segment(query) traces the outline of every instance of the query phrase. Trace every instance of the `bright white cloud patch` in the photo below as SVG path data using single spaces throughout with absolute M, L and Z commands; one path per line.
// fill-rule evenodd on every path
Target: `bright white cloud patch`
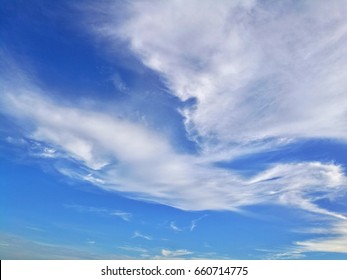
M 239 210 L 245 206 L 268 203 L 296 207 L 313 212 L 343 218 L 345 216 L 317 207 L 315 193 L 320 192 L 320 197 L 333 199 L 345 193 L 346 178 L 341 167 L 337 165 L 312 162 L 289 164 L 281 164 L 272 167 L 250 178 L 244 177 L 232 170 L 215 167 L 212 162 L 206 162 L 199 156 L 189 156 L 175 152 L 164 137 L 136 123 L 118 119 L 106 114 L 83 109 L 63 106 L 39 95 L 26 94 L 10 95 L 2 98 L 13 115 L 20 121 L 28 122 L 33 128 L 31 136 L 37 140 L 46 142 L 65 152 L 72 159 L 78 160 L 90 170 L 73 170 L 66 167 L 59 167 L 59 171 L 68 176 L 88 181 L 106 190 L 124 192 L 133 198 L 149 200 L 186 210 Z
M 333 224 L 329 229 L 325 228 L 315 229 L 321 234 L 329 235 L 329 237 L 318 238 L 306 241 L 297 242 L 296 244 L 301 251 L 306 252 L 330 252 L 347 253 L 347 225 L 346 221 L 338 221 Z
M 321 237 L 313 238 L 308 240 L 302 241 L 298 241 L 288 249 L 282 252 L 270 253 L 269 255 L 269 259 L 293 259 L 300 258 L 304 257 L 306 253 L 318 252 L 331 253 L 347 253 L 347 225 L 346 221 L 342 220 L 336 220 L 329 223 L 329 226 L 321 227 L 316 227 L 310 228 L 303 230 L 298 231 L 302 233 L 313 234 L 319 234 Z
M 184 101 L 194 97 L 196 104 L 181 111 L 186 119 L 186 127 L 191 136 L 196 138 L 206 150 L 210 151 L 216 148 L 216 143 L 223 147 L 231 143 L 245 144 L 266 139 L 308 137 L 337 138 L 347 140 L 347 96 L 346 92 L 347 82 L 347 20 L 345 16 L 347 9 L 346 1 L 328 1 L 283 2 L 268 4 L 261 1 L 133 1 L 122 10 L 126 15 L 124 20 L 120 25 L 112 20 L 116 9 L 108 8 L 109 17 L 103 17 L 104 23 L 97 31 L 100 35 L 116 41 L 121 37 L 129 42 L 132 49 L 147 66 L 157 71 L 166 78 L 167 82 L 173 93 Z

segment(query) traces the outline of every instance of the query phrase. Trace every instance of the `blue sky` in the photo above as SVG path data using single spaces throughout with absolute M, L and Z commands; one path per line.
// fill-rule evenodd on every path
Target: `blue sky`
M 347 259 L 347 64 L 347 5 L 345 1 L 96 1 L 33 1 L 2 0 L 0 7 L 0 162 L 1 185 L 0 259 Z

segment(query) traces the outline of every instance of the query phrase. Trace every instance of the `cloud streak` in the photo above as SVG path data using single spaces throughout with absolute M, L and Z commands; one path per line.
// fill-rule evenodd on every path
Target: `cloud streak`
M 171 223 L 170 221 L 170 229 L 172 229 L 174 231 L 179 232 L 183 230 L 177 226 L 173 220 Z
M 206 217 L 208 216 L 206 215 L 203 216 L 196 219 L 192 220 L 189 230 L 192 231 L 195 229 L 196 229 L 197 226 L 200 221 Z
M 189 251 L 184 249 L 177 250 L 171 251 L 173 250 L 162 249 L 161 252 L 162 256 L 168 258 L 174 258 L 181 257 L 193 254 L 193 253 Z
M 153 238 L 151 236 L 143 234 L 137 231 L 136 230 L 131 238 L 133 239 L 134 238 L 141 238 L 147 240 L 152 240 Z
M 346 228 L 347 224 L 345 220 L 339 220 L 333 219 L 328 222 L 328 226 L 324 227 L 315 227 L 307 228 L 303 230 L 300 230 L 297 232 L 309 234 L 318 235 L 321 237 L 314 237 L 310 239 L 294 242 L 294 244 L 287 248 L 281 251 L 274 252 L 270 250 L 258 250 L 267 253 L 266 256 L 267 259 L 301 259 L 305 257 L 307 253 L 319 252 L 320 253 L 336 253 L 347 254 L 347 232 Z
M 323 237 L 304 241 L 296 242 L 296 244 L 300 251 L 305 252 L 330 252 L 347 253 L 347 221 L 338 221 L 333 223 L 331 227 L 327 231 L 327 228 L 319 228 L 315 230 L 322 234 L 328 235 L 328 237 Z
M 310 137 L 347 139 L 347 125 L 345 121 L 347 113 L 347 97 L 345 93 L 347 69 L 346 70 L 347 21 L 344 15 L 347 10 L 345 1 L 333 1 L 329 4 L 324 1 L 306 2 L 300 6 L 296 3 L 284 2 L 273 5 L 259 1 L 192 1 L 188 4 L 183 1 L 164 2 L 160 1 L 135 1 L 122 8 L 126 18 L 120 24 L 113 21 L 113 14 L 117 13 L 115 7 L 110 6 L 104 10 L 101 27 L 94 32 L 112 42 L 121 38 L 129 42 L 131 48 L 146 65 L 163 76 L 174 94 L 183 101 L 194 100 L 194 105 L 188 106 L 181 111 L 186 121 L 186 128 L 191 138 L 198 142 L 205 153 L 213 153 L 230 148 L 230 145 L 250 145 L 254 148 L 256 143 L 262 147 L 261 141 L 271 140 L 272 146 L 280 143 L 279 139 L 303 138 Z M 195 12 L 199 6 L 199 13 Z
M 118 210 L 112 210 L 103 208 L 87 206 L 79 205 L 71 204 L 73 205 L 64 205 L 65 207 L 69 209 L 73 209 L 79 212 L 85 212 L 102 214 L 106 214 L 106 215 L 118 217 L 123 220 L 129 222 L 131 219 L 132 218 L 132 214 L 130 213 Z
M 232 170 L 215 167 L 212 162 L 206 162 L 198 155 L 194 156 L 177 153 L 164 137 L 139 124 L 113 117 L 107 114 L 79 108 L 63 106 L 38 94 L 19 93 L 15 95 L 5 94 L 3 98 L 7 108 L 11 108 L 10 113 L 20 122 L 30 123 L 33 129 L 30 135 L 33 139 L 47 143 L 56 150 L 61 150 L 73 160 L 80 162 L 81 168 L 72 170 L 67 167 L 57 167 L 60 172 L 73 178 L 90 182 L 106 190 L 122 192 L 131 197 L 161 203 L 185 210 L 239 210 L 245 206 L 268 203 L 296 207 L 313 212 L 343 218 L 343 216 L 316 206 L 314 193 L 319 191 L 323 197 L 334 198 L 345 194 L 346 178 L 340 165 L 311 162 L 275 165 L 251 177 L 244 177 Z

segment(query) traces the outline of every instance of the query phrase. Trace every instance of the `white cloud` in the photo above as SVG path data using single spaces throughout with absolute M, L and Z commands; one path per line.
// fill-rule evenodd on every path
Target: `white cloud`
M 97 207 L 86 206 L 74 204 L 70 204 L 68 205 L 64 205 L 66 208 L 73 209 L 79 212 L 89 212 L 93 213 L 106 214 L 106 215 L 118 217 L 125 221 L 129 222 L 131 220 L 132 216 L 132 214 L 130 213 L 118 210 L 101 208 Z
M 261 1 L 162 1 L 133 1 L 128 5 L 102 9 L 104 13 L 95 32 L 112 43 L 122 39 L 128 42 L 132 50 L 144 64 L 164 77 L 172 93 L 184 101 L 192 99 L 194 104 L 181 110 L 189 137 L 198 143 L 201 149 L 200 165 L 192 164 L 190 187 L 180 199 L 176 197 L 180 192 L 179 187 L 173 193 L 174 205 L 170 199 L 166 203 L 186 210 L 221 209 L 237 210 L 246 205 L 271 203 L 299 208 L 310 212 L 344 221 L 347 216 L 319 207 L 317 200 L 324 198 L 333 200 L 337 197 L 346 195 L 346 177 L 341 166 L 316 162 L 280 164 L 270 167 L 251 178 L 244 178 L 233 172 L 214 168 L 209 163 L 220 160 L 229 160 L 236 156 L 261 150 L 271 150 L 301 138 L 331 138 L 347 141 L 347 34 L 346 1 L 335 0 L 298 3 L 291 1 L 267 4 Z M 338 234 L 338 238 L 309 241 L 297 243 L 306 250 L 344 251 L 345 235 Z M 121 23 L 113 21 L 113 15 L 121 12 L 124 16 Z M 200 202 L 190 203 L 187 198 L 194 196 Z M 295 251 L 293 255 L 300 256 L 301 251 Z M 202 194 L 208 194 L 209 203 Z
M 121 38 L 129 42 L 132 49 L 146 65 L 164 76 L 173 93 L 184 101 L 190 98 L 196 98 L 196 104 L 181 111 L 186 119 L 186 127 L 192 138 L 199 142 L 205 151 L 209 153 L 222 147 L 228 149 L 231 143 L 241 145 L 259 143 L 265 139 L 273 139 L 272 145 L 278 144 L 278 139 L 313 137 L 347 139 L 347 125 L 345 121 L 347 114 L 346 76 L 347 72 L 347 20 L 345 16 L 347 6 L 345 1 L 310 1 L 300 4 L 288 1 L 272 5 L 259 1 L 206 1 L 134 1 L 122 8 L 110 6 L 104 9 L 96 33 L 112 42 L 116 42 Z M 122 23 L 116 22 L 113 15 L 123 12 Z
M 182 229 L 178 227 L 177 226 L 173 220 L 171 223 L 170 221 L 170 228 L 174 231 L 179 231 L 177 232 L 182 231 Z
M 14 118 L 27 131 L 27 137 L 47 144 L 46 153 L 56 156 L 61 152 L 68 158 L 80 164 L 81 169 L 59 166 L 58 170 L 64 175 L 89 182 L 105 190 L 121 192 L 131 197 L 168 205 L 185 210 L 226 210 L 239 211 L 245 206 L 261 204 L 274 204 L 293 207 L 344 220 L 344 215 L 319 207 L 316 197 L 332 199 L 346 195 L 347 180 L 341 166 L 333 163 L 305 162 L 273 165 L 251 177 L 246 177 L 232 170 L 214 166 L 216 160 L 227 159 L 253 150 L 270 149 L 297 138 L 308 137 L 347 139 L 347 97 L 346 36 L 347 26 L 345 14 L 346 5 L 338 1 L 329 4 L 330 13 L 324 13 L 326 3 L 312 4 L 308 2 L 299 7 L 282 7 L 283 3 L 269 7 L 254 1 L 134 1 L 118 11 L 125 11 L 123 24 L 114 23 L 112 6 L 105 11 L 102 26 L 95 31 L 111 40 L 127 39 L 132 49 L 146 65 L 164 76 L 173 93 L 183 101 L 194 98 L 195 104 L 182 110 L 189 136 L 201 145 L 201 153 L 195 155 L 179 154 L 164 136 L 140 123 L 117 117 L 107 110 L 102 112 L 75 104 L 69 106 L 51 98 L 22 75 L 13 75 L 20 78 L 20 82 L 2 79 L 1 111 Z M 127 213 L 112 211 L 113 215 L 127 220 Z M 139 237 L 150 240 L 150 236 L 135 232 L 133 238 Z M 300 246 L 312 247 L 313 241 Z M 190 229 L 194 230 L 196 223 L 192 222 Z
M 30 136 L 36 140 L 47 143 L 56 150 L 61 150 L 73 160 L 79 160 L 83 168 L 79 170 L 66 167 L 57 167 L 62 174 L 90 182 L 106 190 L 123 192 L 132 198 L 148 200 L 186 210 L 236 210 L 249 205 L 271 203 L 296 207 L 318 213 L 344 218 L 342 215 L 320 208 L 316 205 L 314 193 L 319 191 L 322 195 L 331 199 L 345 194 L 346 178 L 341 167 L 337 165 L 312 162 L 275 165 L 250 178 L 244 177 L 231 170 L 219 168 L 199 156 L 180 154 L 174 151 L 165 137 L 139 124 L 114 117 L 106 112 L 102 113 L 89 110 L 61 105 L 57 102 L 32 93 L 21 94 L 19 91 L 16 95 L 7 94 L 2 97 L 7 109 L 11 108 L 9 114 L 13 115 L 21 123 L 29 123 L 33 129 Z
M 130 221 L 131 217 L 132 219 L 132 214 L 126 212 L 118 211 L 119 210 L 110 212 L 110 214 L 111 216 L 115 216 L 120 218 L 124 220 L 125 221 Z
M 134 238 L 140 238 L 148 240 L 152 240 L 153 238 L 151 236 L 143 234 L 137 231 L 136 230 L 131 238 L 133 239 Z
M 20 138 L 16 138 L 9 136 L 8 135 L 5 139 L 7 142 L 13 145 L 15 145 L 22 146 L 27 145 L 27 141 L 24 139 Z
M 192 231 L 197 227 L 198 222 L 199 222 L 206 217 L 208 216 L 206 215 L 204 215 L 196 219 L 192 220 L 189 230 Z
M 93 169 L 99 169 L 105 166 L 108 162 L 106 153 L 101 149 L 95 151 L 95 146 L 102 147 L 115 153 L 120 160 L 128 162 L 134 161 L 139 162 L 148 160 L 154 157 L 157 152 L 167 154 L 170 148 L 158 135 L 148 133 L 145 129 L 128 121 L 112 118 L 108 115 L 75 108 L 64 107 L 58 106 L 50 101 L 46 100 L 41 96 L 26 91 L 25 93 L 18 96 L 10 95 L 5 95 L 5 101 L 8 106 L 19 111 L 10 114 L 18 114 L 22 118 L 26 116 L 30 116 L 30 121 L 38 125 L 31 136 L 35 139 L 49 142 L 64 148 L 68 152 L 77 159 L 84 161 L 86 165 Z
M 192 220 L 189 226 L 178 227 L 174 221 L 171 221 L 169 225 L 170 229 L 177 232 L 188 231 L 193 232 L 191 231 L 195 230 L 199 222 L 203 219 L 209 215 L 204 215 L 196 219 L 194 219 Z
M 111 78 L 110 78 L 115 87 L 119 92 L 123 92 L 128 90 L 128 88 L 124 82 L 121 77 L 118 73 L 114 73 L 116 74 L 113 74 Z
M 322 237 L 305 241 L 296 242 L 298 249 L 303 252 L 330 252 L 343 253 L 347 253 L 347 221 L 335 221 L 329 229 L 323 228 L 313 229 L 321 234 L 325 233 L 329 237 Z
M 184 249 L 176 250 L 172 250 L 162 249 L 161 252 L 162 256 L 168 258 L 172 258 L 181 257 L 193 254 L 193 253 L 189 251 Z
M 259 249 L 258 251 L 267 253 L 264 255 L 268 259 L 299 259 L 307 257 L 307 253 L 317 252 L 324 253 L 336 253 L 347 254 L 347 223 L 345 220 L 337 219 L 333 219 L 326 223 L 324 227 L 314 227 L 297 230 L 296 232 L 307 234 L 319 235 L 319 237 L 313 238 L 306 240 L 296 242 L 291 246 L 280 251 L 278 251 Z

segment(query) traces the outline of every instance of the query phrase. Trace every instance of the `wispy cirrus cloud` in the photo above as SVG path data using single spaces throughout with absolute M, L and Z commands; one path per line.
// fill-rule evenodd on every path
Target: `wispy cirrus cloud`
M 171 221 L 169 225 L 169 228 L 174 231 L 177 232 L 189 231 L 191 232 L 196 229 L 197 226 L 200 221 L 206 217 L 208 216 L 206 215 L 204 215 L 198 218 L 194 219 L 191 221 L 189 226 L 178 226 L 175 221 Z
M 344 15 L 347 10 L 345 1 L 336 0 L 331 2 L 320 1 L 300 3 L 282 2 L 275 5 L 259 1 L 239 1 L 229 2 L 197 1 L 183 2 L 136 1 L 117 9 L 125 12 L 124 21 L 115 23 L 111 15 L 117 13 L 110 4 L 107 11 L 101 6 L 103 13 L 95 33 L 112 43 L 120 38 L 128 42 L 132 50 L 144 64 L 164 77 L 172 94 L 184 101 L 192 101 L 181 112 L 185 119 L 185 127 L 190 138 L 200 145 L 203 158 L 208 161 L 229 160 L 235 156 L 262 150 L 272 150 L 279 146 L 305 138 L 317 138 L 347 140 L 347 98 L 346 92 L 347 60 L 347 21 Z M 345 214 L 327 210 L 318 206 L 318 200 L 326 198 L 332 200 L 346 195 L 346 178 L 342 166 L 312 162 L 277 164 L 251 178 L 229 177 L 230 171 L 220 182 L 216 177 L 213 182 L 226 186 L 237 185 L 236 189 L 242 189 L 243 194 L 233 201 L 219 203 L 231 205 L 243 204 L 243 198 L 247 197 L 247 204 L 261 204 L 274 203 L 294 207 L 342 221 L 346 219 Z M 344 241 L 343 234 L 333 226 L 338 238 L 317 240 L 298 243 L 305 250 L 322 250 L 341 251 L 341 245 Z M 338 181 L 340 191 L 336 192 L 330 187 Z M 198 5 L 200 13 L 195 13 Z M 215 193 L 210 188 L 209 193 Z M 325 194 L 321 195 L 321 188 Z
M 132 237 L 131 237 L 132 239 L 137 238 L 141 238 L 147 240 L 153 240 L 152 236 L 151 236 L 144 234 L 140 233 L 139 231 L 135 231 Z
M 312 212 L 344 218 L 344 216 L 321 208 L 315 204 L 315 193 L 319 191 L 322 197 L 334 198 L 345 194 L 346 177 L 341 166 L 332 163 L 326 164 L 315 162 L 294 163 L 273 165 L 251 177 L 245 177 L 230 169 L 218 168 L 211 162 L 207 162 L 199 155 L 187 155 L 176 152 L 165 137 L 137 123 L 113 117 L 105 113 L 68 106 L 61 105 L 57 102 L 37 94 L 28 93 L 22 94 L 18 91 L 16 95 L 6 93 L 1 97 L 6 106 L 6 111 L 20 123 L 31 124 L 30 138 L 47 143 L 56 150 L 61 150 L 72 160 L 80 162 L 81 168 L 57 167 L 61 173 L 76 179 L 88 181 L 108 191 L 120 191 L 133 198 L 153 201 L 186 210 L 239 210 L 245 206 L 269 203 L 301 208 Z
M 323 235 L 323 237 L 315 238 L 309 240 L 303 241 L 299 241 L 295 243 L 299 251 L 304 252 L 330 252 L 347 253 L 347 221 L 336 221 L 328 228 L 314 228 L 310 229 L 312 232 Z
M 199 222 L 206 217 L 208 216 L 206 215 L 204 215 L 196 219 L 192 220 L 191 224 L 190 225 L 189 230 L 192 231 L 196 228 Z
M 179 232 L 183 230 L 182 228 L 178 227 L 174 221 L 171 221 L 169 227 L 170 225 L 170 229 L 172 229 L 174 231 Z
M 314 227 L 302 229 L 298 230 L 298 232 L 313 235 L 319 235 L 319 237 L 312 237 L 308 239 L 295 242 L 290 246 L 286 248 L 275 251 L 273 250 L 260 249 L 259 251 L 265 253 L 265 259 L 300 259 L 305 258 L 307 254 L 315 252 L 324 253 L 336 253 L 347 254 L 347 234 L 346 225 L 347 225 L 345 220 L 339 220 L 333 219 L 328 222 L 328 226 L 320 227 Z
M 67 207 L 66 208 L 75 210 L 79 212 L 86 212 L 93 213 L 106 214 L 106 215 L 118 217 L 123 220 L 129 222 L 131 219 L 132 218 L 132 214 L 130 213 L 118 210 L 102 208 L 98 207 L 87 206 L 74 204 L 67 204 L 63 206 Z
M 347 10 L 346 2 L 337 0 L 328 3 L 324 1 L 306 2 L 302 5 L 289 1 L 273 5 L 259 1 L 206 1 L 185 2 L 136 1 L 122 7 L 109 5 L 104 9 L 98 25 L 95 29 L 95 33 L 111 42 L 121 38 L 129 42 L 131 48 L 146 65 L 163 76 L 174 94 L 183 101 L 194 99 L 194 105 L 187 107 L 181 111 L 186 120 L 186 128 L 192 138 L 198 142 L 206 153 L 216 152 L 232 145 L 249 145 L 259 149 L 262 145 L 255 147 L 254 144 L 265 139 L 272 139 L 272 145 L 278 145 L 280 139 L 315 137 L 346 139 L 347 127 L 345 120 L 347 112 L 346 105 L 346 45 L 347 21 L 344 15 Z M 125 14 L 121 23 L 113 20 L 113 14 L 118 14 L 120 9 Z M 198 6 L 200 13 L 195 13 Z

